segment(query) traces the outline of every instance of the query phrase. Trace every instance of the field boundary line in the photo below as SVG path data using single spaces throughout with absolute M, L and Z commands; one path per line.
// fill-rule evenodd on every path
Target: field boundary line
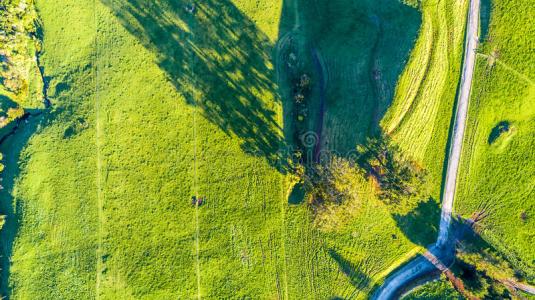
M 496 59 L 496 62 L 505 69 L 512 73 L 518 77 L 524 80 L 531 85 L 535 85 L 535 82 L 531 80 L 528 76 L 518 71 L 514 68 L 510 66 L 501 60 L 500 59 Z
M 99 74 L 98 65 L 99 50 L 98 31 L 97 0 L 94 0 L 94 13 L 95 35 L 95 103 L 94 107 L 95 111 L 95 135 L 96 157 L 96 178 L 97 200 L 97 220 L 98 224 L 97 229 L 96 267 L 95 298 L 100 300 L 101 271 L 103 266 L 102 257 L 102 234 L 103 228 L 102 228 L 104 220 L 103 209 L 102 171 L 102 164 L 100 148 L 101 144 L 102 130 L 100 122 L 100 103 L 98 91 L 99 90 L 98 83 L 99 85 L 98 78 Z
M 193 78 L 193 85 L 191 90 L 193 102 L 193 192 L 195 197 L 199 197 L 197 163 L 197 123 L 198 101 L 198 93 L 195 91 L 196 81 L 195 71 L 193 67 L 190 72 L 190 77 Z M 199 204 L 197 200 L 195 203 L 195 270 L 196 274 L 197 296 L 198 300 L 202 299 L 201 294 L 201 275 L 200 252 L 200 234 L 199 211 Z M 195 52 L 191 50 L 190 55 L 190 64 L 195 67 L 195 60 L 196 62 Z M 192 24 L 193 27 L 197 27 L 197 23 L 195 19 L 193 19 Z M 193 28 L 193 35 L 192 40 L 195 36 L 195 28 Z M 195 40 L 192 41 L 195 43 Z
M 494 61 L 498 63 L 500 66 L 509 71 L 518 77 L 524 80 L 531 85 L 535 85 L 535 81 L 534 81 L 526 75 L 523 73 L 510 66 L 502 60 L 498 58 L 493 57 Z M 491 56 L 487 54 L 482 53 L 478 53 L 477 55 L 488 59 L 492 57 Z

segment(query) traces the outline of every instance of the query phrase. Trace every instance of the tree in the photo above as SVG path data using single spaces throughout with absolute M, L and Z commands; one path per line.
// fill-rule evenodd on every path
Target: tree
M 332 160 L 319 164 L 315 164 L 307 169 L 303 175 L 305 187 L 308 193 L 308 203 L 315 207 L 333 204 L 339 205 L 348 199 L 354 196 L 355 188 L 358 180 L 361 176 L 357 169 L 346 160 L 335 156 Z
M 356 162 L 366 175 L 373 177 L 378 183 L 380 190 L 379 197 L 392 203 L 398 203 L 404 198 L 418 195 L 424 186 L 426 173 L 412 161 L 403 156 L 397 145 L 392 142 L 388 136 L 384 135 L 368 138 L 366 143 L 356 146 L 357 155 Z
M 0 190 L 4 189 L 3 188 L 3 186 L 1 184 L 2 177 L 1 176 L 4 169 L 5 168 L 3 164 L 2 163 L 3 159 L 3 155 L 4 154 L 0 153 Z

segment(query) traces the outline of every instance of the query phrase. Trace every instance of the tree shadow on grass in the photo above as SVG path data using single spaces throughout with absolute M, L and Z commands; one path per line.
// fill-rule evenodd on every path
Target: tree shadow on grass
M 421 22 L 421 12 L 396 0 L 360 1 L 330 0 L 301 1 L 297 0 L 299 10 L 299 18 L 295 16 L 295 6 L 286 1 L 283 7 L 279 41 L 280 55 L 278 59 L 284 66 L 278 70 L 288 69 L 288 62 L 292 62 L 292 55 L 305 65 L 301 71 L 311 74 L 313 84 L 312 92 L 306 112 L 307 120 L 293 120 L 298 115 L 292 101 L 284 101 L 285 121 L 285 130 L 294 127 L 291 133 L 286 132 L 286 136 L 297 143 L 306 132 L 315 132 L 318 146 L 315 152 L 322 150 L 339 153 L 342 157 L 353 150 L 357 144 L 365 143 L 367 137 L 380 134 L 379 123 L 390 105 L 394 96 L 396 83 L 408 60 L 409 54 L 414 45 Z M 280 85 L 283 98 L 292 99 L 292 87 L 288 84 L 290 80 L 283 80 Z M 314 63 L 317 59 L 321 63 Z
M 6 216 L 6 221 L 0 233 L 0 251 L 1 255 L 0 264 L 1 271 L 0 286 L 0 296 L 9 299 L 11 294 L 11 288 L 8 281 L 10 272 L 11 259 L 13 243 L 18 232 L 19 222 L 23 213 L 20 201 L 15 204 L 13 196 L 13 190 L 15 181 L 20 175 L 20 166 L 24 161 L 21 154 L 30 138 L 39 128 L 40 124 L 50 121 L 51 116 L 48 114 L 44 115 L 42 110 L 26 110 L 27 114 L 16 121 L 12 122 L 10 135 L 5 135 L 0 146 L 0 152 L 4 154 L 4 162 L 5 168 L 1 175 L 3 188 L 0 192 L 0 214 Z
M 435 242 L 437 236 L 441 210 L 436 200 L 429 198 L 428 200 L 419 202 L 416 208 L 415 208 L 406 214 L 393 214 L 393 217 L 397 224 L 397 225 L 411 242 L 426 247 Z
M 122 1 L 112 0 L 101 0 L 114 14 L 123 26 L 148 49 L 156 54 L 158 64 L 165 73 L 168 79 L 183 96 L 188 104 L 200 107 L 205 118 L 215 124 L 227 134 L 238 136 L 242 142 L 241 146 L 244 151 L 254 155 L 265 156 L 270 164 L 280 168 L 281 172 L 286 172 L 286 163 L 280 150 L 283 145 L 282 129 L 277 120 L 277 106 L 280 101 L 276 93 L 277 87 L 274 81 L 274 72 L 271 62 L 271 54 L 272 44 L 267 36 L 256 27 L 255 23 L 242 13 L 230 0 L 178 1 L 165 0 L 159 1 L 133 0 Z
M 371 280 L 365 273 L 356 266 L 346 259 L 333 249 L 329 249 L 328 252 L 331 258 L 337 263 L 339 267 L 341 272 L 349 278 L 350 282 L 354 286 L 356 290 L 362 290 L 366 288 L 370 284 Z
M 114 14 L 125 28 L 148 49 L 156 54 L 158 64 L 169 80 L 184 97 L 189 105 L 198 105 L 207 119 L 217 125 L 225 132 L 240 137 L 243 151 L 265 157 L 271 165 L 279 167 L 283 173 L 287 171 L 286 155 L 279 151 L 295 133 L 284 132 L 277 119 L 276 108 L 280 103 L 271 54 L 274 45 L 262 31 L 229 0 L 185 1 L 101 0 Z M 350 126 L 329 133 L 340 137 L 327 137 L 319 140 L 338 144 L 332 150 L 346 152 L 350 150 L 370 132 L 370 128 L 378 128 L 380 119 L 390 104 L 396 81 L 402 70 L 415 39 L 421 20 L 419 13 L 414 9 L 402 4 L 397 0 L 382 0 L 378 4 L 373 2 L 353 3 L 349 4 L 345 1 L 318 1 L 300 7 L 306 20 L 303 24 L 308 41 L 304 44 L 321 50 L 327 64 L 343 62 L 354 67 L 347 72 L 354 74 L 348 82 L 334 79 L 346 87 L 347 99 L 339 99 L 338 85 L 332 87 L 326 98 L 326 114 L 331 116 L 329 120 Z M 284 1 L 280 29 L 282 35 L 294 25 L 295 17 L 291 12 L 292 6 L 288 1 Z M 284 126 L 290 128 L 292 111 L 290 104 L 284 104 Z M 336 26 L 331 26 L 333 14 L 343 12 L 346 20 L 355 20 L 348 22 L 335 22 Z M 293 102 L 293 98 L 282 91 L 283 103 Z M 355 30 L 362 33 L 354 37 L 348 37 L 347 30 Z M 365 92 L 348 93 L 353 87 Z M 337 39 L 340 47 L 328 47 Z M 314 124 L 313 128 L 323 128 L 323 124 Z M 311 112 L 315 119 L 321 112 Z M 336 52 L 336 48 L 344 49 L 344 53 Z M 302 53 L 312 54 L 311 48 Z M 345 103 L 353 106 L 342 109 Z
M 14 108 L 13 109 L 17 107 L 17 104 L 8 97 L 4 95 L 0 95 L 0 116 L 4 116 L 10 108 Z
M 492 0 L 481 0 L 481 11 L 480 15 L 481 23 L 480 29 L 481 27 L 480 40 L 482 41 L 486 41 L 488 37 L 488 34 L 490 22 L 492 7 Z

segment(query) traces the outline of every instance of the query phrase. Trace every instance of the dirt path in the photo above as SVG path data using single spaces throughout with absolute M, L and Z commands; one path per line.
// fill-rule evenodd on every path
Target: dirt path
M 317 140 L 316 144 L 314 148 L 314 161 L 319 164 L 321 150 L 323 141 L 323 134 L 324 118 L 326 110 L 326 88 L 327 84 L 323 65 L 321 55 L 317 49 L 311 49 L 312 57 L 315 69 L 319 79 L 319 89 L 320 105 L 318 113 L 318 119 L 315 131 L 317 136 Z
M 513 280 L 505 280 L 504 283 L 505 284 L 512 288 L 516 290 L 519 290 L 532 295 L 535 295 L 535 286 L 532 286 L 527 284 L 519 283 Z
M 474 70 L 476 55 L 476 49 L 478 42 L 479 13 L 480 7 L 480 0 L 471 0 L 466 35 L 464 60 L 460 87 L 454 126 L 452 134 L 451 147 L 448 158 L 448 164 L 442 204 L 442 209 L 439 233 L 436 245 L 440 247 L 445 245 L 448 239 L 450 223 L 458 172 L 468 109 L 468 105 Z
M 439 233 L 436 244 L 429 249 L 432 254 L 443 262 L 453 258 L 450 235 L 451 215 L 452 210 L 463 141 L 467 116 L 469 99 L 473 76 L 478 40 L 479 13 L 480 9 L 480 0 L 470 0 L 469 14 L 466 31 L 464 60 L 456 111 L 454 116 L 455 120 L 451 137 L 451 146 L 447 161 L 448 163 L 443 197 L 442 202 L 442 208 Z M 404 286 L 417 278 L 437 269 L 425 256 L 419 256 L 391 275 L 372 297 L 375 299 L 393 299 L 397 297 L 398 293 Z M 422 281 L 420 285 L 424 284 L 427 281 Z

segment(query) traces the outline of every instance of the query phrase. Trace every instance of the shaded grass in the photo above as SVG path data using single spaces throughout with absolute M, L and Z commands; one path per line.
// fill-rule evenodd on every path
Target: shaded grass
M 438 226 L 440 218 L 440 208 L 436 200 L 431 198 L 426 201 L 419 202 L 416 208 L 405 214 L 394 214 L 394 218 L 401 229 L 408 238 L 414 243 L 426 247 L 435 242 L 436 236 L 438 233 Z

